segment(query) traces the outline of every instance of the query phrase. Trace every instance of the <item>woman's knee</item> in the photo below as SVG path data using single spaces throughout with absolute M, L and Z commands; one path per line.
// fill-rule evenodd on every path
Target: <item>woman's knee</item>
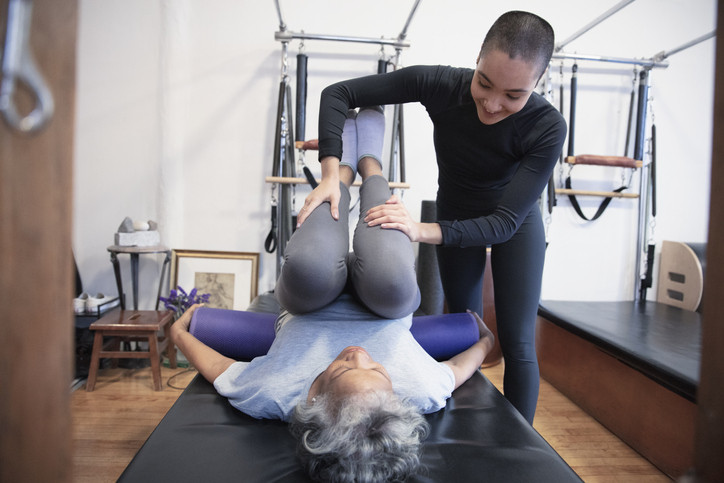
M 414 267 L 405 268 L 398 265 L 378 265 L 362 267 L 357 266 L 353 278 L 353 282 L 356 293 L 361 300 L 371 311 L 385 318 L 399 318 L 414 312 L 420 303 L 420 295 L 415 274 Z
M 279 303 L 287 310 L 293 313 L 305 313 L 321 308 L 336 298 L 343 290 L 346 282 L 347 274 L 346 266 L 343 258 L 325 257 L 294 257 L 287 259 L 282 268 L 275 292 Z

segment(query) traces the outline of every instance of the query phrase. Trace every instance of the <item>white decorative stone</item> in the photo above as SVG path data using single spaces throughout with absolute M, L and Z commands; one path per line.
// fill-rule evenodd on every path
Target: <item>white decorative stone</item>
M 158 231 L 138 231 L 131 233 L 115 233 L 115 245 L 122 246 L 137 246 L 141 247 L 150 246 L 155 246 L 160 244 L 160 235 Z
M 125 217 L 123 221 L 119 227 L 117 231 L 120 233 L 132 233 L 134 230 L 133 226 L 133 222 L 130 217 Z
M 133 221 L 133 227 L 134 231 L 146 231 L 150 230 L 150 226 L 148 222 L 144 221 Z

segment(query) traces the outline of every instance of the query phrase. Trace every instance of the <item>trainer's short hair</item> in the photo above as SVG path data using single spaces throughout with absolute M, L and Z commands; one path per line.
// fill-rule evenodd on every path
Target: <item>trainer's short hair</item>
M 508 54 L 511 58 L 520 57 L 527 62 L 531 62 L 538 66 L 539 70 L 538 77 L 542 76 L 550 61 L 554 48 L 555 40 L 553 28 L 546 20 L 532 13 L 521 11 L 510 11 L 500 16 L 490 28 L 483 42 L 480 53 L 480 58 L 492 50 L 499 50 Z
M 402 481 L 416 472 L 420 464 L 420 446 L 428 431 L 428 424 L 417 408 L 388 392 L 373 392 L 362 394 L 357 394 L 338 400 L 328 394 L 318 395 L 310 405 L 304 400 L 297 405 L 290 421 L 290 430 L 298 440 L 298 456 L 311 477 L 318 481 L 351 482 L 362 483 L 369 482 Z

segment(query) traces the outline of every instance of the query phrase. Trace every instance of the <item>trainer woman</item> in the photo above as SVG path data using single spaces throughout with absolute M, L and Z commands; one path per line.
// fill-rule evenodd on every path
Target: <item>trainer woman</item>
M 438 262 L 445 294 L 450 312 L 471 310 L 482 314 L 482 282 L 486 258 L 486 247 L 491 246 L 498 334 L 505 362 L 505 395 L 529 422 L 533 422 L 539 389 L 539 373 L 535 349 L 535 322 L 540 293 L 545 251 L 544 231 L 537 201 L 559 156 L 566 134 L 566 122 L 555 108 L 534 91 L 550 60 L 554 46 L 554 31 L 546 21 L 532 13 L 513 11 L 500 16 L 486 35 L 474 69 L 439 66 L 414 66 L 389 73 L 344 81 L 325 88 L 321 98 L 319 128 L 319 153 L 323 175 L 322 182 L 307 198 L 299 216 L 300 225 L 313 209 L 324 201 L 330 202 L 333 217 L 338 218 L 339 186 L 339 160 L 342 156 L 342 130 L 348 109 L 363 106 L 419 102 L 425 107 L 434 125 L 434 142 L 438 164 L 437 223 L 420 223 L 412 220 L 402 203 L 394 196 L 384 205 L 371 209 L 365 219 L 371 226 L 401 230 L 413 241 L 438 245 Z

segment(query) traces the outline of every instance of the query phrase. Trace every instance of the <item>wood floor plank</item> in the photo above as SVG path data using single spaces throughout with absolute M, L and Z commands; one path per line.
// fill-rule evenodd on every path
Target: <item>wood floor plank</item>
M 73 481 L 79 483 L 115 482 L 133 457 L 197 372 L 162 367 L 163 391 L 154 391 L 150 368 L 138 369 L 106 369 L 100 371 L 94 391 L 86 392 L 84 386 L 74 392 L 71 401 L 73 418 L 74 456 Z M 173 387 L 169 387 L 169 378 Z

